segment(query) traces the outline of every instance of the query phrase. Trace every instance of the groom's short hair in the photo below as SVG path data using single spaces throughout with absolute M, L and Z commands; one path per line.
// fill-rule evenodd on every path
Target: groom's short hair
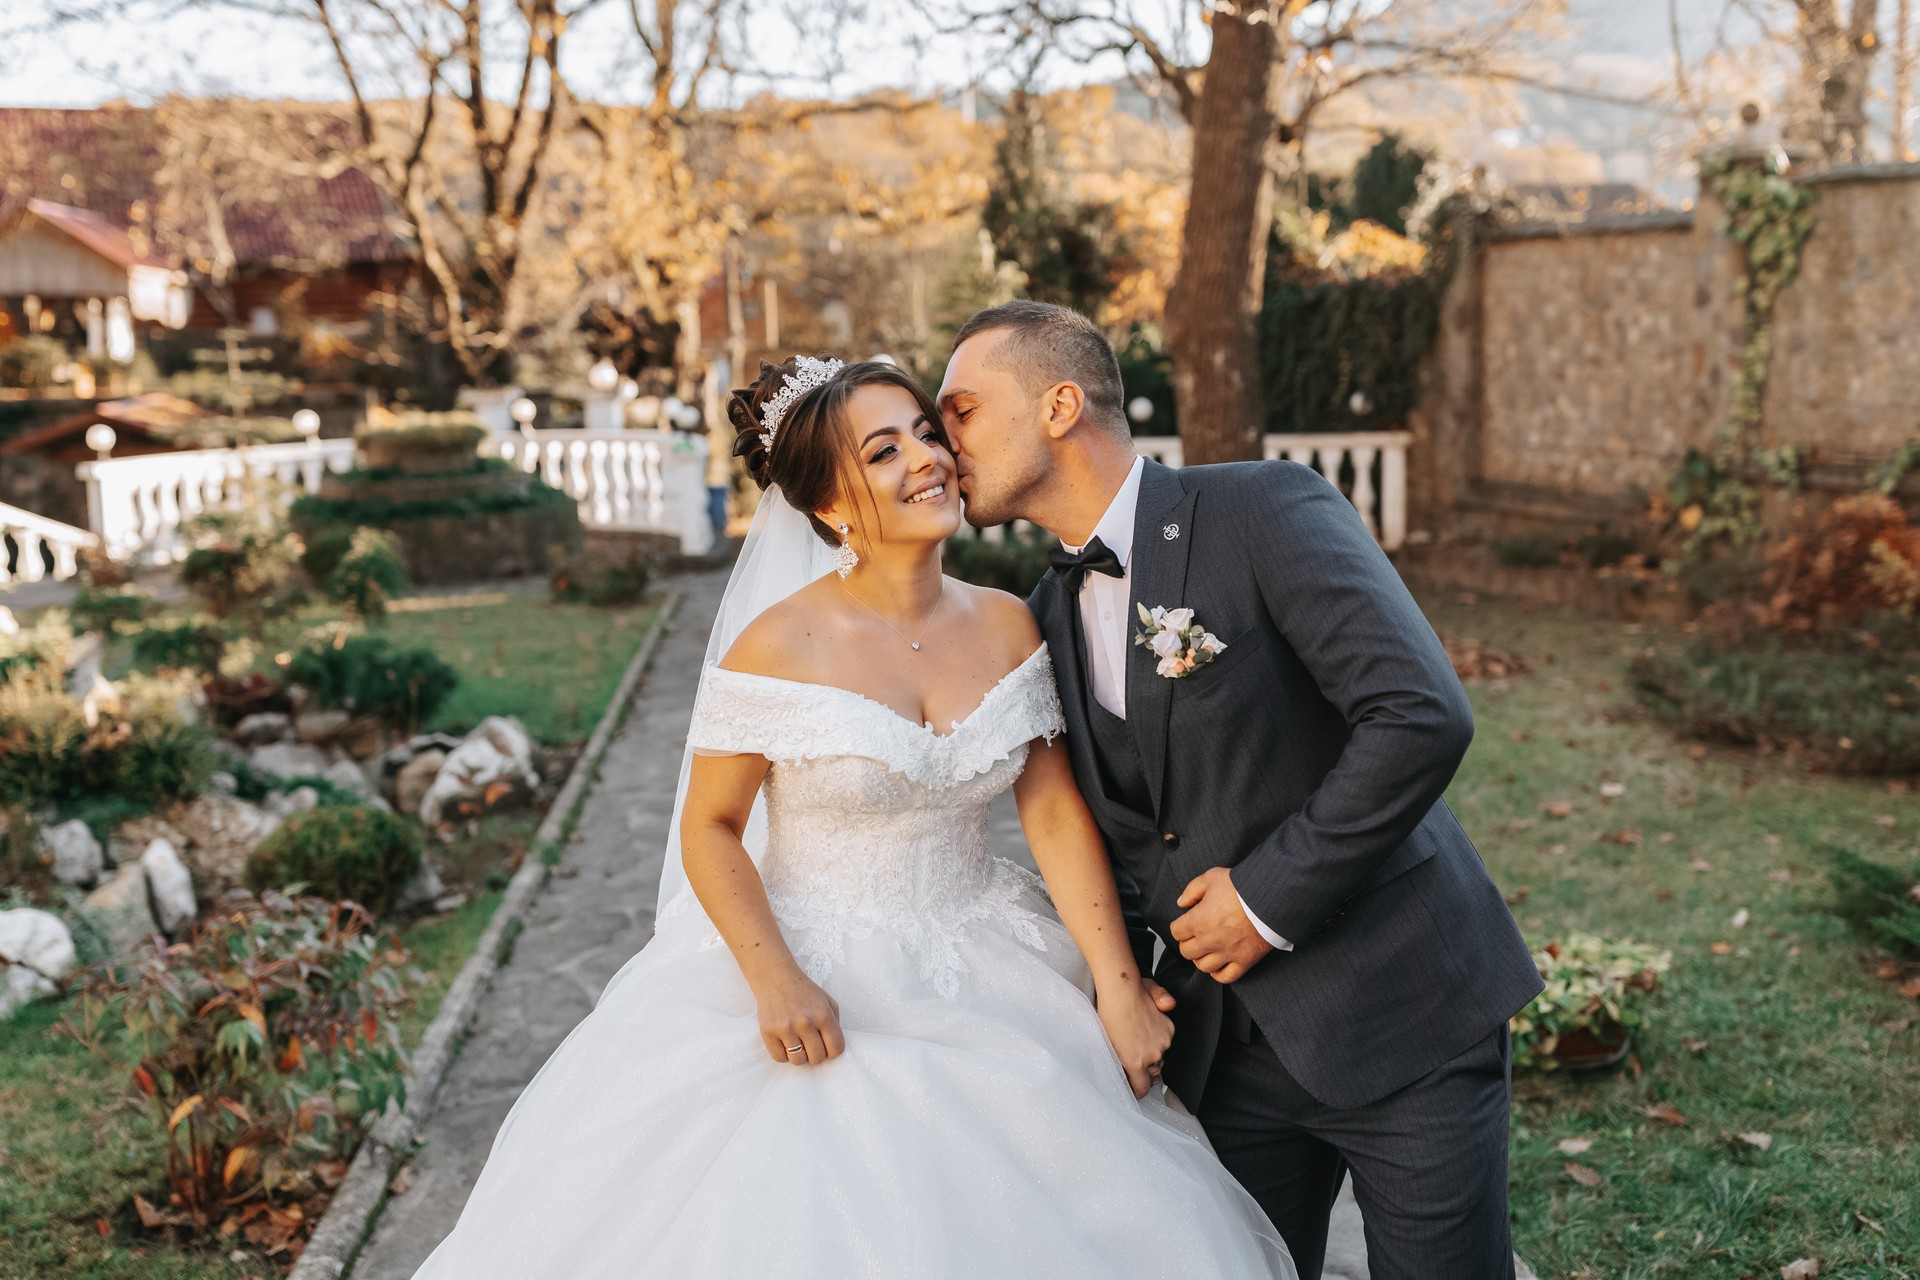
M 1085 398 L 1085 416 L 1094 424 L 1123 436 L 1130 434 L 1123 411 L 1124 392 L 1119 367 L 1109 342 L 1091 319 L 1067 307 L 1030 300 L 1013 300 L 977 312 L 957 331 L 955 347 L 979 333 L 1008 330 L 1007 340 L 994 352 L 988 366 L 1010 372 L 1031 396 L 1064 382 L 1078 384 Z

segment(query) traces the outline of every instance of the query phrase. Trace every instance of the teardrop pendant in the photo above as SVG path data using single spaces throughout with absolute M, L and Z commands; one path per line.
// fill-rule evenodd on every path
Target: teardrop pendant
M 912 642 L 911 646 L 914 651 L 920 651 L 922 645 L 918 642 Z

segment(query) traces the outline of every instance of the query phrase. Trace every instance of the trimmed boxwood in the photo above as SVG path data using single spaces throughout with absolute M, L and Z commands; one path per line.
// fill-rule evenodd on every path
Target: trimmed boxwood
M 323 640 L 309 644 L 293 654 L 286 667 L 286 677 L 310 690 L 320 705 L 374 715 L 391 727 L 407 731 L 434 715 L 459 684 L 459 672 L 428 647 L 396 648 L 384 635 L 350 635 L 333 642 Z
M 352 900 L 377 915 L 390 911 L 419 870 L 421 862 L 420 835 L 411 824 L 389 812 L 370 806 L 328 805 L 288 816 L 248 857 L 244 874 L 246 884 L 257 892 L 304 884 L 307 892 L 334 900 Z

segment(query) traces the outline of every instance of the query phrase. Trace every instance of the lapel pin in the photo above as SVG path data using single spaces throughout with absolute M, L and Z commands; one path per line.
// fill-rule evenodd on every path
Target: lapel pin
M 1176 540 L 1180 535 L 1180 530 L 1178 524 L 1167 524 L 1163 530 L 1163 535 L 1164 539 L 1169 541 Z

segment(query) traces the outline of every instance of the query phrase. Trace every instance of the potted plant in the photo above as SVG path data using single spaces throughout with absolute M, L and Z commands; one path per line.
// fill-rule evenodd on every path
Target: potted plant
M 1539 996 L 1511 1022 L 1515 1065 L 1522 1068 L 1587 1070 L 1604 1068 L 1622 1060 L 1630 1050 L 1632 1029 L 1642 1023 L 1647 999 L 1658 990 L 1659 977 L 1671 967 L 1671 953 L 1643 943 L 1576 932 L 1531 953 L 1546 986 Z

